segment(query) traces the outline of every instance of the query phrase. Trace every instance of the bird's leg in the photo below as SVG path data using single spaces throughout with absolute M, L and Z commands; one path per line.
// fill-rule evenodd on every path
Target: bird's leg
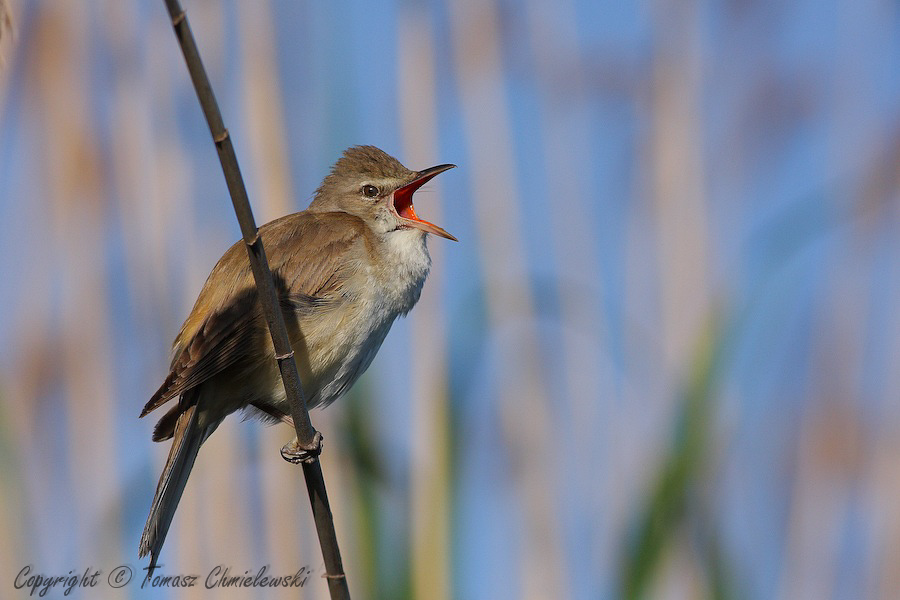
M 309 449 L 301 447 L 296 437 L 290 442 L 284 445 L 281 451 L 283 459 L 293 464 L 312 461 L 321 453 L 323 445 L 323 437 L 321 433 L 316 430 L 313 440 L 313 447 Z
M 298 464 L 312 459 L 316 457 L 321 453 L 324 439 L 320 432 L 316 431 L 311 448 L 305 448 L 301 447 L 296 437 L 290 442 L 284 445 L 281 451 L 282 456 L 285 460 L 294 464 Z M 289 425 L 293 429 L 295 428 L 292 416 L 275 410 L 271 407 L 262 403 L 252 402 L 251 405 L 266 414 Z
M 289 414 L 285 414 L 275 410 L 269 406 L 256 402 L 251 402 L 251 405 L 255 408 L 266 414 L 274 419 L 278 420 L 288 425 L 294 430 L 294 423 L 292 418 Z

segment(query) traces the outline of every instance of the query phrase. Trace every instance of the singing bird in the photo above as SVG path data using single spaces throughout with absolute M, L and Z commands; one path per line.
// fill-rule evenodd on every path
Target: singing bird
M 415 191 L 438 174 L 455 166 L 446 164 L 414 172 L 375 146 L 358 146 L 347 149 L 323 181 L 308 209 L 270 222 L 259 229 L 273 275 L 308 407 L 326 406 L 342 396 L 369 366 L 396 318 L 409 312 L 418 300 L 431 263 L 426 244 L 426 233 L 457 241 L 449 232 L 418 217 L 411 202 Z M 200 447 L 227 415 L 238 410 L 248 410 L 266 419 L 290 422 L 290 411 L 243 242 L 238 242 L 226 251 L 211 272 L 173 344 L 173 356 L 169 375 L 141 412 L 141 418 L 171 400 L 178 400 L 159 420 L 153 434 L 153 441 L 173 440 L 140 543 L 140 557 L 150 554 L 154 566 Z

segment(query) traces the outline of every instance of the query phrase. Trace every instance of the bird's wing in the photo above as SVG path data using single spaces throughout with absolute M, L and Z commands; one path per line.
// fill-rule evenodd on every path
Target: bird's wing
M 366 245 L 371 243 L 371 232 L 361 219 L 345 213 L 336 212 L 324 213 L 305 213 L 290 216 L 272 223 L 271 239 L 264 236 L 264 244 L 267 249 L 274 241 L 275 250 L 272 254 L 273 272 L 280 298 L 284 304 L 286 298 L 296 309 L 296 304 L 311 300 L 320 304 L 336 300 L 344 290 L 344 283 L 349 275 L 355 271 Z M 298 237 L 303 240 L 303 244 L 292 244 L 287 241 Z M 304 216 L 292 222 L 291 217 L 300 217 Z
M 175 343 L 175 352 L 169 375 L 141 412 L 143 416 L 175 397 L 207 380 L 227 368 L 260 353 L 260 336 L 265 335 L 265 326 L 243 242 L 239 242 L 227 251 L 211 273 Z M 315 214 L 304 212 L 287 216 L 263 226 L 260 230 L 282 308 L 286 313 L 322 310 L 341 302 L 343 284 L 366 238 L 366 229 L 361 220 L 344 213 Z
M 190 340 L 174 358 L 167 378 L 142 411 L 141 417 L 175 397 L 192 388 L 246 357 L 252 346 L 253 331 L 258 328 L 259 312 L 255 289 L 249 288 L 236 295 L 233 301 L 221 310 L 213 313 L 206 318 Z

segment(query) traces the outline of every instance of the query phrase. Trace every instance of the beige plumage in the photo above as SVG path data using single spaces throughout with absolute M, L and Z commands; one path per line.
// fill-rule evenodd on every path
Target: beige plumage
M 454 165 L 442 165 L 416 173 L 407 169 L 395 159 L 373 146 L 350 147 L 324 180 L 308 210 L 283 217 L 259 228 L 274 279 L 309 408 L 327 405 L 341 396 L 368 367 L 396 317 L 407 313 L 417 301 L 431 263 L 425 243 L 426 232 L 455 239 L 442 229 L 417 217 L 412 204 L 412 194 L 429 179 Z M 244 245 L 239 241 L 224 254 L 208 277 L 191 312 L 174 341 L 170 374 L 141 412 L 142 417 L 171 400 L 179 400 L 158 422 L 152 438 L 158 441 L 174 438 L 140 544 L 140 556 L 150 553 L 154 566 L 199 447 L 227 415 L 240 409 L 256 410 L 274 419 L 289 420 L 290 408 L 286 399 Z

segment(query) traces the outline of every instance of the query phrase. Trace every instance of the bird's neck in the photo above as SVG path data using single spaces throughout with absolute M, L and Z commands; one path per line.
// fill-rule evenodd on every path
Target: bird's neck
M 382 238 L 381 251 L 379 255 L 378 286 L 388 302 L 396 308 L 399 314 L 406 314 L 418 300 L 426 277 L 430 269 L 431 261 L 426 245 L 426 236 L 423 232 L 413 229 L 402 229 L 388 233 Z

